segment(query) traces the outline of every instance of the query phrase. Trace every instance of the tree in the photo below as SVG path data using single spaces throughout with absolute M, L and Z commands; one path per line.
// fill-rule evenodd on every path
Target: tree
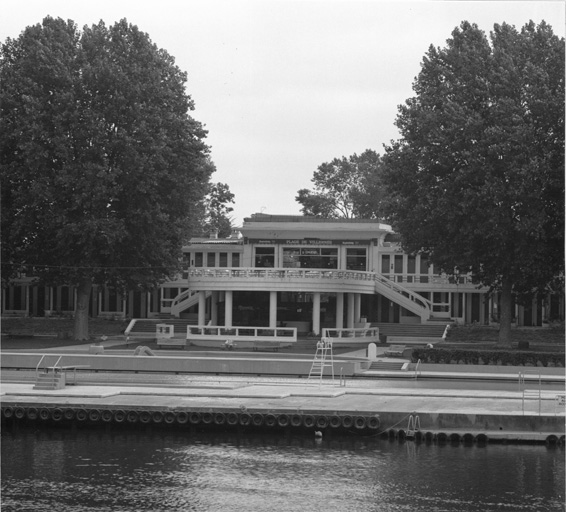
M 382 196 L 379 178 L 381 167 L 381 157 L 374 151 L 368 149 L 359 155 L 355 154 L 349 157 L 336 158 L 330 162 L 321 164 L 314 173 L 312 181 L 315 185 L 314 190 L 300 189 L 295 200 L 302 205 L 301 211 L 304 215 L 327 218 L 352 218 L 356 217 L 375 218 L 380 215 L 380 204 Z
M 202 163 L 208 154 L 203 127 L 187 113 L 195 107 L 185 91 L 186 75 L 175 65 L 173 57 L 152 43 L 149 36 L 123 20 L 110 27 L 101 22 L 80 32 L 73 22 L 48 17 L 40 24 L 26 28 L 17 39 L 8 39 L 2 47 L 0 66 L 0 122 L 2 178 L 2 275 L 7 280 L 17 269 L 36 275 L 48 284 L 71 284 L 76 286 L 75 339 L 88 339 L 88 303 L 93 284 L 145 290 L 172 275 L 179 266 L 182 242 L 191 204 L 203 197 L 209 178 L 208 170 Z
M 520 299 L 538 292 L 548 292 L 549 286 L 564 270 L 564 42 L 556 36 L 545 22 L 537 26 L 531 21 L 519 32 L 511 25 L 495 25 L 490 39 L 475 25 L 463 22 L 443 49 L 431 47 L 422 62 L 422 68 L 413 86 L 416 95 L 400 107 L 396 123 L 402 137 L 385 150 L 383 180 L 389 197 L 386 209 L 390 222 L 401 236 L 403 247 L 412 252 L 426 252 L 433 263 L 449 274 L 459 271 L 471 271 L 479 283 L 500 294 L 500 320 L 499 343 L 506 344 L 511 340 L 512 293 Z

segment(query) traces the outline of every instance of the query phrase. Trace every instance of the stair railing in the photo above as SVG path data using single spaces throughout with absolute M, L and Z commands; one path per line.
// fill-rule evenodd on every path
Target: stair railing
M 38 378 L 39 370 L 39 368 L 41 364 L 46 356 L 45 354 L 44 354 L 39 361 L 36 367 L 36 379 Z
M 414 379 L 417 380 L 419 375 L 420 375 L 420 370 L 419 368 L 421 363 L 421 359 L 418 359 L 418 360 L 415 367 L 414 374 Z

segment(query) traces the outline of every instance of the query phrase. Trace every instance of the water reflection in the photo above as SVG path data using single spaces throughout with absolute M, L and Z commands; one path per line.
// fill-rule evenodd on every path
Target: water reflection
M 79 511 L 161 511 L 288 510 L 417 511 L 564 511 L 564 452 L 560 449 L 541 446 L 491 445 L 485 447 L 403 443 L 375 438 L 315 437 L 292 435 L 179 432 L 114 432 L 100 430 L 38 431 L 22 430 L 2 431 L 2 511 L 57 509 Z

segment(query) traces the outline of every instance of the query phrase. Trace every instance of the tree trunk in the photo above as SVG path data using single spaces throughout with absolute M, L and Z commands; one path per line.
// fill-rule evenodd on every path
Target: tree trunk
M 89 307 L 90 295 L 92 287 L 92 282 L 90 278 L 85 278 L 80 281 L 77 290 L 77 302 L 75 311 L 74 332 L 74 339 L 78 341 L 84 341 L 89 340 L 89 328 L 88 321 L 89 317 L 88 313 Z
M 498 340 L 498 345 L 504 345 L 511 346 L 511 335 L 512 311 L 512 284 L 510 280 L 504 277 L 503 279 L 500 300 L 500 324 Z

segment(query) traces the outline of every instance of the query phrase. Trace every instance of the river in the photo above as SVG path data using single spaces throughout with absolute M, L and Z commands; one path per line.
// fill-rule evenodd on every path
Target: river
M 374 511 L 378 512 L 455 511 L 564 511 L 565 466 L 563 448 L 540 445 L 438 445 L 376 438 L 326 437 L 318 439 L 311 434 L 295 435 L 249 432 L 245 433 L 177 431 L 50 430 L 18 427 L 3 429 L 1 453 L 2 487 L 2 511 L 185 511 Z

